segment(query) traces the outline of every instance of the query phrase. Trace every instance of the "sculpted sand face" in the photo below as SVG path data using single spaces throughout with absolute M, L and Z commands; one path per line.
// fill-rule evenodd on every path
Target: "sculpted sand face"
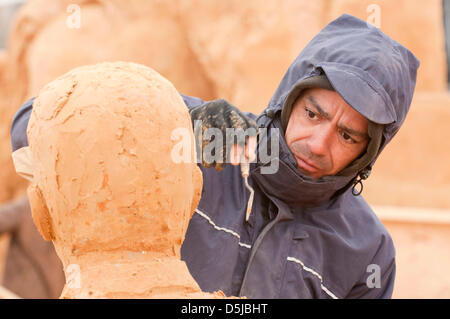
M 42 89 L 35 102 L 28 129 L 28 137 L 35 164 L 34 180 L 28 191 L 32 208 L 34 221 L 44 238 L 52 240 L 66 270 L 69 265 L 79 265 L 81 273 L 81 288 L 64 288 L 63 297 L 124 297 L 183 296 L 200 290 L 189 274 L 184 262 L 180 261 L 180 249 L 189 220 L 200 198 L 202 183 L 201 173 L 193 159 L 190 163 L 174 163 L 171 158 L 171 150 L 177 142 L 171 139 L 171 133 L 178 128 L 186 128 L 193 138 L 190 117 L 183 101 L 171 83 L 150 68 L 132 63 L 115 62 L 77 68 L 55 80 Z M 190 151 L 194 159 L 194 144 Z M 187 289 L 172 289 L 177 286 Z

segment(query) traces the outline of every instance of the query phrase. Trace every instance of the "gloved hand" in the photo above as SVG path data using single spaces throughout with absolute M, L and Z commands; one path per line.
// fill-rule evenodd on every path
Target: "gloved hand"
M 223 99 L 217 99 L 203 104 L 191 109 L 190 114 L 195 134 L 197 155 L 201 154 L 202 165 L 206 167 L 213 167 L 220 172 L 227 164 L 238 165 L 242 160 L 253 161 L 255 157 L 257 129 L 257 125 L 255 121 L 247 116 L 237 108 Z M 219 130 L 222 136 L 222 140 L 216 134 Z M 242 155 L 245 146 L 245 159 Z M 226 130 L 234 127 L 235 130 Z M 215 144 L 208 146 L 211 143 Z

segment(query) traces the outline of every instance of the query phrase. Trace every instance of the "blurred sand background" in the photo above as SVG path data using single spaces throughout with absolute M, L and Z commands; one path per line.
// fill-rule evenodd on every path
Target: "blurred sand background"
M 26 1 L 0 1 L 0 26 L 6 35 L 4 49 L 0 51 L 0 204 L 18 198 L 25 193 L 27 182 L 15 174 L 12 164 L 9 131 L 13 115 L 26 99 L 36 95 L 46 83 L 77 66 L 104 61 L 124 60 L 148 65 L 170 80 L 181 93 L 206 99 L 225 98 L 243 110 L 258 113 L 264 109 L 287 68 L 309 40 L 328 23 L 343 13 L 349 13 L 374 25 L 412 51 L 421 61 L 415 94 L 410 111 L 402 128 L 377 162 L 369 179 L 365 182 L 363 195 L 372 206 L 392 235 L 397 253 L 397 275 L 393 298 L 450 298 L 450 149 L 450 95 L 447 90 L 447 61 L 443 2 L 439 0 L 371 0 L 266 0 L 228 1 L 208 0 L 128 0 L 30 0 Z M 43 296 L 36 289 L 33 293 L 32 277 L 27 282 L 25 273 L 20 273 L 17 280 L 8 280 L 8 264 L 11 254 L 10 241 L 13 235 L 0 236 L 0 273 L 4 286 L 22 297 L 29 298 Z M 54 270 L 56 290 L 48 297 L 57 297 L 61 281 L 60 272 Z M 32 227 L 26 226 L 34 241 L 40 240 L 38 234 L 31 235 Z

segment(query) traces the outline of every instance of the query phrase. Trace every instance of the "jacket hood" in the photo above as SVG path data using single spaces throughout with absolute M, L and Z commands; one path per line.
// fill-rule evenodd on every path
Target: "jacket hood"
M 390 38 L 375 27 L 349 14 L 344 14 L 330 23 L 315 36 L 294 61 L 290 66 L 272 97 L 266 110 L 280 111 L 287 97 L 294 86 L 305 79 L 316 75 L 325 74 L 333 87 L 348 104 L 368 119 L 376 123 L 385 124 L 383 133 L 384 142 L 380 150 L 392 139 L 404 121 L 410 106 L 415 88 L 417 72 L 420 63 L 413 53 L 396 41 Z
M 281 128 L 274 119 L 279 119 L 284 104 L 290 93 L 304 80 L 319 75 L 326 75 L 334 90 L 353 108 L 372 122 L 383 125 L 383 137 L 377 154 L 369 166 L 371 167 L 384 147 L 390 142 L 401 126 L 405 119 L 411 103 L 415 87 L 419 62 L 412 52 L 383 33 L 377 28 L 349 14 L 344 14 L 330 23 L 316 35 L 297 57 L 288 69 L 271 99 L 268 106 L 258 118 L 258 124 L 268 128 L 273 127 Z M 326 176 L 324 180 L 329 180 L 334 185 L 329 191 L 337 192 L 336 185 L 342 187 L 342 183 L 335 181 L 343 177 L 335 176 Z M 346 180 L 346 186 L 352 185 L 358 173 Z M 288 160 L 287 165 L 296 168 L 296 163 Z M 323 178 L 316 180 L 324 186 Z M 284 141 L 284 132 L 278 137 Z M 264 179 L 271 178 L 267 175 Z M 279 152 L 283 152 L 282 146 Z

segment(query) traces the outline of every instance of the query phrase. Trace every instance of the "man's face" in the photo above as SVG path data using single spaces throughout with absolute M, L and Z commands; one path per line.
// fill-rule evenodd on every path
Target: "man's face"
M 312 88 L 304 91 L 294 104 L 285 134 L 285 138 L 288 146 L 296 158 L 300 172 L 315 179 L 328 175 L 334 175 L 343 169 L 355 159 L 365 150 L 369 140 L 367 132 L 368 128 L 368 121 L 341 98 L 337 92 L 319 88 Z

